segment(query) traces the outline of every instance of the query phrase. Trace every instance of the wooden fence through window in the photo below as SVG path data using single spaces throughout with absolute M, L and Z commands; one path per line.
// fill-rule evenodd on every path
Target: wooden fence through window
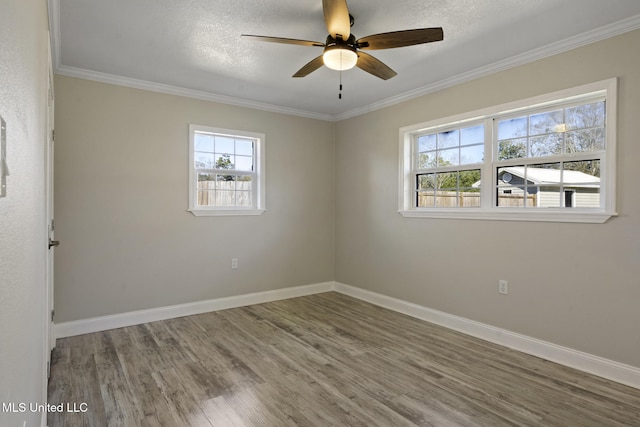
M 198 206 L 243 207 L 250 207 L 252 203 L 252 181 L 198 181 L 197 186 L 197 200 Z
M 436 191 L 435 193 L 426 194 L 424 193 L 418 194 L 418 207 L 480 207 L 480 192 L 475 192 Z M 500 194 L 498 198 L 498 206 L 503 207 L 524 207 L 524 196 L 516 194 Z M 527 206 L 536 206 L 536 194 L 527 195 Z

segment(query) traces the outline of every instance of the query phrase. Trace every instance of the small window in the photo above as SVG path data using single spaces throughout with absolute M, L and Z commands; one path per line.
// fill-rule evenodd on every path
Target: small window
M 190 124 L 189 189 L 189 209 L 195 216 L 236 215 L 258 215 L 264 212 L 264 134 L 200 126 Z
M 400 129 L 400 184 L 399 211 L 403 216 L 414 217 L 523 220 L 569 222 L 603 222 L 615 214 L 616 98 L 616 79 L 612 79 L 571 89 Z

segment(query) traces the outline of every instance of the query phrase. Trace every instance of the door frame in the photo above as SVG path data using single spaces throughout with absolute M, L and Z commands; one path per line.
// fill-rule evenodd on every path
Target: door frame
M 54 320 L 53 316 L 54 312 L 54 256 L 55 248 L 50 246 L 49 242 L 55 240 L 54 231 L 54 140 L 54 102 L 53 69 L 51 49 L 50 43 L 48 43 L 48 64 L 47 97 L 45 152 L 45 177 L 46 211 L 47 244 L 45 283 L 45 356 L 47 377 L 49 376 L 51 356 L 51 352 L 55 346 Z

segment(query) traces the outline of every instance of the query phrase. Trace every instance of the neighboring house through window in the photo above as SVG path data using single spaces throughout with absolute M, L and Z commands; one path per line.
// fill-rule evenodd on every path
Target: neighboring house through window
M 497 206 L 509 207 L 573 207 L 600 208 L 600 177 L 581 171 L 552 169 L 529 166 L 525 167 L 504 167 L 498 169 Z M 478 187 L 480 182 L 473 184 Z
M 257 133 L 208 127 L 195 125 L 189 125 L 189 211 L 198 216 L 235 215 L 258 215 L 264 212 L 264 153 L 265 135 Z

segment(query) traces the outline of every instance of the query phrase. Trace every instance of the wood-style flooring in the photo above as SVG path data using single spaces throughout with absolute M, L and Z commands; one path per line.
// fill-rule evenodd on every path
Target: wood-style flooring
M 68 404 L 88 411 L 48 414 L 48 427 L 97 426 L 368 426 L 640 426 L 640 391 L 425 322 L 332 292 L 60 339 L 54 352 L 49 387 L 49 402 Z

